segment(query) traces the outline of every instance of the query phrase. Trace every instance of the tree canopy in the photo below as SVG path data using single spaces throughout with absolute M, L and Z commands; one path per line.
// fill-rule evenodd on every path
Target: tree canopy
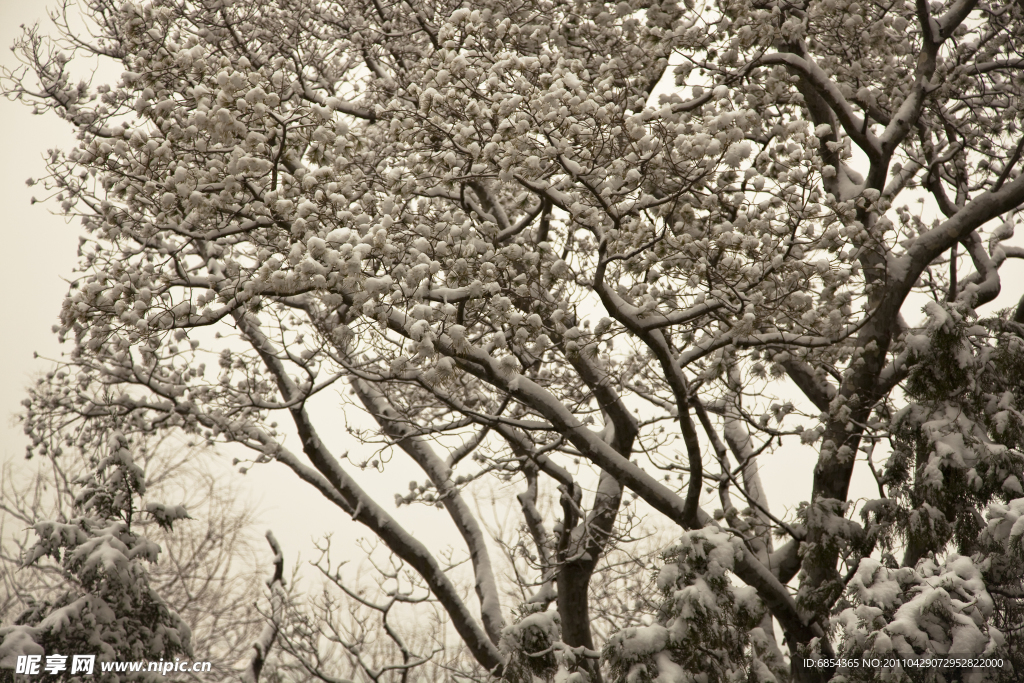
M 4 92 L 75 126 L 81 143 L 73 150 L 51 152 L 45 186 L 66 215 L 80 217 L 88 234 L 56 334 L 70 347 L 66 361 L 31 393 L 25 425 L 41 454 L 57 430 L 98 422 L 145 433 L 174 428 L 252 449 L 258 462 L 279 462 L 366 528 L 420 580 L 466 646 L 465 672 L 527 681 L 821 681 L 879 676 L 877 670 L 805 665 L 805 660 L 939 653 L 1003 657 L 1007 668 L 982 671 L 992 680 L 1021 667 L 1021 555 L 1024 303 L 998 301 L 1001 281 L 1024 252 L 1010 242 L 1024 197 L 1022 113 L 1024 104 L 1024 6 L 1014 1 L 723 0 L 712 5 L 541 0 L 270 0 L 256 4 L 226 0 L 82 1 L 86 30 L 57 11 L 57 38 L 29 28 L 16 47 L 25 67 L 5 74 Z M 627 541 L 638 513 L 679 527 L 678 541 L 663 551 L 645 620 L 595 635 L 597 566 Z M 524 541 L 516 576 L 529 595 L 515 603 L 504 592 L 488 536 L 466 492 L 497 478 L 520 513 Z M 430 544 L 406 531 L 389 511 L 393 504 L 437 508 L 450 517 L 466 544 L 476 595 L 466 596 Z M 796 513 L 784 518 L 766 497 L 758 470 L 779 467 L 796 443 L 818 449 L 812 486 Z M 353 478 L 351 468 L 399 468 L 382 455 L 396 449 L 422 471 L 392 502 L 374 499 Z M 348 459 L 322 434 L 358 409 L 374 418 L 351 428 L 369 447 Z M 71 69 L 91 55 L 115 64 L 121 76 L 110 83 L 76 81 Z M 869 469 L 878 489 L 851 499 L 854 469 Z M 317 405 L 332 405 L 335 417 L 319 424 Z M 401 647 L 405 673 L 417 659 Z

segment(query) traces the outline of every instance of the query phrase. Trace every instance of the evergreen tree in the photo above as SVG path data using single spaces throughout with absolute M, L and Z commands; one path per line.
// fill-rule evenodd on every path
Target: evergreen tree
M 93 675 L 100 675 L 100 662 L 173 660 L 176 656 L 191 658 L 190 629 L 150 586 L 145 564 L 156 562 L 161 547 L 138 533 L 138 520 L 147 515 L 166 528 L 187 517 L 184 507 L 142 502 L 145 491 L 143 472 L 132 459 L 128 441 L 119 433 L 113 433 L 105 454 L 96 456 L 95 469 L 76 483 L 79 487 L 71 519 L 38 521 L 33 527 L 37 540 L 24 560 L 26 565 L 49 561 L 58 565 L 68 588 L 58 595 L 42 599 L 17 618 L 14 625 L 0 629 L 0 665 L 10 676 L 19 656 L 42 656 L 40 670 L 60 655 L 63 674 L 70 675 L 73 655 L 94 655 L 95 661 Z M 141 673 L 131 677 L 160 679 L 160 674 Z M 117 682 L 123 675 L 109 672 L 104 679 Z M 72 680 L 91 680 L 84 676 L 72 676 Z

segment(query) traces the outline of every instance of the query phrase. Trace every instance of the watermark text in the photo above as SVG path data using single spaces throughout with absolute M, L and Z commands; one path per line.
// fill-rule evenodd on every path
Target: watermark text
M 183 672 L 199 673 L 210 672 L 212 667 L 210 662 L 183 660 L 177 658 L 173 661 L 161 659 L 157 661 L 101 661 L 97 663 L 95 655 L 76 655 L 68 656 L 55 654 L 51 655 L 20 655 L 17 659 L 15 673 L 26 675 L 56 675 L 66 673 L 89 676 L 99 673 L 155 672 L 165 676 L 170 673 Z

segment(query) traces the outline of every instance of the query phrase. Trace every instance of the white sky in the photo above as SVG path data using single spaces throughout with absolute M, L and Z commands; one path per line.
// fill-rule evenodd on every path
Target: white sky
M 4 334 L 0 335 L 0 439 L 3 460 L 21 460 L 28 442 L 14 419 L 24 395 L 24 388 L 51 366 L 45 358 L 54 358 L 61 352 L 50 327 L 55 324 L 71 273 L 75 264 L 79 226 L 51 213 L 48 204 L 29 205 L 33 195 L 43 198 L 43 186 L 26 187 L 25 179 L 43 175 L 45 149 L 56 146 L 67 150 L 76 143 L 67 126 L 53 116 L 35 116 L 21 103 L 0 100 L 0 144 L 5 153 L 0 168 L 0 201 L 4 207 L 2 267 L 0 271 L 0 290 L 8 294 L 0 299 L 0 319 L 4 321 Z M 274 464 L 254 468 L 240 483 L 262 501 L 265 523 L 273 529 L 291 557 L 298 551 L 307 559 L 315 557 L 310 540 L 333 530 L 338 549 L 365 532 L 281 466 Z M 795 504 L 810 491 L 814 454 L 810 448 L 796 448 L 776 453 L 763 463 L 764 482 L 773 508 L 780 512 Z M 418 506 L 396 511 L 404 525 L 432 545 L 446 545 L 457 540 L 444 513 Z M 17 36 L 20 24 L 47 23 L 44 3 L 0 0 L 0 47 L 8 48 Z M 393 512 L 392 494 L 403 490 L 408 477 L 393 463 L 381 477 L 361 477 L 372 490 L 380 492 L 385 507 Z M 340 427 L 324 434 L 339 453 L 351 445 L 343 431 L 340 417 L 329 414 L 334 407 L 321 402 L 319 409 L 327 423 Z M 11 51 L 2 49 L 0 60 L 6 67 L 15 64 Z M 34 350 L 44 358 L 33 359 Z M 227 453 L 226 459 L 243 453 Z
M 34 193 L 42 198 L 42 186 L 27 187 L 24 180 L 44 173 L 43 155 L 49 146 L 69 148 L 75 143 L 66 126 L 54 116 L 33 116 L 26 106 L 0 99 L 0 196 L 3 252 L 0 256 L 0 318 L 4 322 L 0 342 L 0 450 L 4 461 L 19 461 L 23 456 L 27 440 L 12 418 L 20 408 L 24 388 L 51 365 L 46 359 L 33 359 L 33 351 L 52 359 L 61 352 L 49 328 L 56 322 L 68 278 L 75 263 L 79 227 L 49 213 L 48 204 L 29 205 Z M 244 478 L 226 471 L 225 476 L 236 476 L 241 485 L 262 501 L 264 523 L 276 532 L 291 565 L 298 551 L 308 560 L 315 557 L 310 540 L 333 531 L 335 548 L 340 551 L 366 532 L 278 464 L 257 467 Z M 815 454 L 813 449 L 793 447 L 765 457 L 762 468 L 766 490 L 774 510 L 779 514 L 809 495 Z M 21 23 L 45 22 L 44 3 L 21 0 L 0 0 L 0 63 L 13 67 L 13 55 L 7 48 L 18 34 Z M 420 539 L 435 547 L 456 542 L 453 528 L 443 512 L 417 506 L 396 511 L 401 522 Z M 410 471 L 393 462 L 383 475 L 359 477 L 392 514 L 396 513 L 391 502 L 394 493 L 404 491 Z M 339 454 L 352 445 L 344 431 L 336 403 L 321 401 L 316 410 L 330 427 L 323 435 Z M 865 467 L 859 467 L 853 491 L 869 496 L 876 490 Z M 1004 289 L 1020 291 L 1024 283 L 1004 281 Z M 1004 306 L 1013 298 L 1001 298 Z
M 50 204 L 29 204 L 33 196 L 44 198 L 43 185 L 26 186 L 27 177 L 39 178 L 45 173 L 44 154 L 49 147 L 69 149 L 76 144 L 68 126 L 53 115 L 36 116 L 22 103 L 0 99 L 0 200 L 3 249 L 0 258 L 0 320 L 3 326 L 0 336 L 0 460 L 22 464 L 28 440 L 15 420 L 26 387 L 47 370 L 62 351 L 50 329 L 57 321 L 67 282 L 75 265 L 80 226 L 50 212 Z M 264 524 L 274 530 L 286 553 L 286 564 L 291 565 L 299 552 L 307 561 L 316 557 L 311 540 L 333 531 L 337 554 L 356 538 L 365 535 L 364 529 L 299 481 L 283 465 L 273 464 L 257 467 L 243 477 L 229 467 L 231 456 L 247 457 L 247 451 L 225 452 L 225 476 L 231 476 L 261 504 Z M 47 23 L 44 2 L 0 0 L 0 64 L 11 69 L 17 62 L 9 47 L 20 33 L 20 24 Z M 442 512 L 419 507 L 400 510 L 401 523 L 442 545 L 457 540 Z M 390 471 L 365 483 L 392 510 L 394 466 Z M 328 442 L 341 454 L 349 445 L 343 429 L 325 430 Z M 342 427 L 343 420 L 327 416 L 327 422 Z M 33 351 L 42 356 L 34 360 Z

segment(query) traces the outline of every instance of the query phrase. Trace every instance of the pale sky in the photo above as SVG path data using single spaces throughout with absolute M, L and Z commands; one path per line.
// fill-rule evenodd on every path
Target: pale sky
M 26 105 L 0 98 L 0 149 L 4 150 L 0 170 L 0 198 L 3 241 L 0 272 L 0 319 L 4 322 L 0 340 L 0 459 L 22 464 L 28 440 L 15 422 L 26 387 L 47 370 L 62 351 L 51 328 L 57 321 L 67 284 L 75 265 L 80 226 L 50 212 L 51 204 L 29 204 L 33 195 L 40 199 L 46 195 L 41 185 L 27 187 L 26 178 L 39 178 L 45 171 L 44 154 L 51 147 L 69 149 L 76 143 L 66 124 L 53 115 L 35 116 Z M 244 478 L 225 467 L 225 476 L 231 476 L 261 504 L 264 525 L 272 528 L 283 545 L 289 567 L 299 552 L 304 559 L 315 559 L 311 539 L 333 531 L 335 549 L 340 550 L 366 532 L 277 463 L 254 468 Z M 0 65 L 10 68 L 17 64 L 9 46 L 20 33 L 20 24 L 46 23 L 45 2 L 0 0 Z M 457 538 L 440 511 L 403 508 L 397 516 L 411 530 L 433 535 L 439 545 L 454 542 Z M 379 494 L 393 514 L 393 471 L 362 483 Z M 343 431 L 338 429 L 336 451 L 342 452 L 350 446 Z M 233 456 L 246 457 L 248 452 L 224 452 L 227 464 Z
M 78 230 L 59 217 L 51 215 L 42 204 L 30 205 L 32 194 L 42 196 L 41 187 L 27 187 L 24 181 L 29 177 L 39 177 L 44 171 L 43 155 L 48 146 L 69 146 L 74 140 L 62 122 L 50 117 L 32 115 L 29 108 L 20 103 L 0 99 L 0 149 L 4 150 L 0 169 L 0 203 L 2 207 L 3 251 L 0 273 L 0 290 L 7 294 L 0 299 L 0 317 L 5 333 L 0 336 L 0 412 L 2 419 L 2 453 L 5 458 L 21 458 L 27 443 L 19 427 L 11 425 L 10 418 L 20 407 L 24 387 L 49 364 L 42 360 L 33 360 L 33 351 L 52 356 L 60 350 L 50 329 L 55 322 L 66 287 L 60 275 L 69 276 L 74 265 Z M 9 68 L 16 62 L 9 48 L 20 31 L 19 24 L 35 22 L 41 13 L 41 4 L 0 0 L 0 63 Z
M 33 359 L 33 351 L 54 359 L 61 351 L 50 328 L 56 321 L 67 282 L 75 263 L 79 227 L 49 213 L 48 204 L 29 205 L 31 196 L 43 197 L 42 186 L 26 187 L 25 179 L 42 175 L 44 168 L 42 157 L 48 147 L 69 148 L 75 143 L 66 126 L 54 116 L 33 116 L 26 106 L 0 99 L 0 147 L 4 152 L 0 168 L 0 203 L 3 207 L 3 249 L 0 271 L 0 315 L 4 332 L 0 339 L 0 455 L 6 462 L 22 459 L 27 441 L 18 426 L 12 423 L 27 385 L 51 366 L 45 359 Z M 313 556 L 310 539 L 331 531 L 335 532 L 335 547 L 341 548 L 367 533 L 278 464 L 256 468 L 244 478 L 227 472 L 225 476 L 237 476 L 240 484 L 263 502 L 264 520 L 283 543 L 289 566 L 298 551 L 308 560 Z M 399 463 L 393 463 L 383 475 L 358 477 L 407 528 L 434 547 L 455 542 L 453 529 L 443 512 L 422 507 L 394 509 L 393 494 L 401 491 L 411 476 Z M 781 513 L 809 494 L 815 453 L 810 449 L 797 447 L 768 456 L 763 464 L 764 483 L 774 511 Z M 18 25 L 45 20 L 44 2 L 0 0 L 0 63 L 10 68 L 15 62 L 8 48 L 19 32 Z M 317 405 L 316 412 L 337 428 L 324 430 L 339 452 L 351 446 L 338 413 L 338 402 Z M 860 467 L 853 489 L 869 496 L 875 490 L 865 467 Z M 1004 289 L 1019 292 L 1024 283 L 1004 279 Z M 1004 306 L 1014 301 L 1009 291 L 1001 301 Z
M 26 187 L 25 179 L 40 177 L 44 171 L 43 155 L 50 146 L 68 149 L 76 143 L 67 126 L 53 115 L 35 116 L 21 103 L 0 100 L 0 143 L 5 154 L 0 169 L 0 197 L 3 207 L 4 249 L 0 271 L 0 290 L 8 294 L 0 300 L 0 320 L 4 320 L 5 334 L 0 335 L 0 452 L 5 460 L 21 460 L 28 440 L 13 421 L 24 395 L 24 388 L 51 366 L 45 358 L 33 359 L 34 351 L 47 358 L 56 358 L 61 351 L 50 328 L 56 323 L 61 303 L 74 267 L 80 226 L 50 213 L 50 204 L 29 205 L 32 195 L 43 198 L 43 186 Z M 263 503 L 265 523 L 274 529 L 287 554 L 299 551 L 306 560 L 314 557 L 310 539 L 334 531 L 336 547 L 365 535 L 364 530 L 294 477 L 284 466 L 273 464 L 254 468 L 239 482 Z M 381 496 L 377 499 L 409 529 L 438 546 L 458 542 L 453 527 L 443 512 L 419 506 L 394 510 L 393 493 L 402 492 L 413 473 L 393 462 L 382 476 L 360 476 L 361 483 Z M 767 464 L 765 483 L 773 509 L 782 512 L 810 491 L 813 452 L 806 448 L 784 454 L 786 465 Z M 0 63 L 10 68 L 15 62 L 8 48 L 19 34 L 19 25 L 38 22 L 46 26 L 45 2 L 0 0 Z M 353 446 L 341 427 L 342 418 L 329 414 L 338 406 L 321 403 L 317 409 L 336 430 L 320 428 L 328 437 L 333 436 L 337 453 Z M 226 452 L 225 460 L 246 453 Z
M 50 213 L 48 204 L 29 205 L 32 195 L 43 198 L 42 186 L 27 187 L 26 177 L 38 178 L 44 171 L 43 155 L 49 147 L 71 148 L 75 142 L 67 127 L 54 116 L 34 116 L 26 106 L 0 99 L 0 143 L 5 154 L 0 169 L 0 196 L 4 208 L 3 225 L 4 239 L 3 266 L 0 270 L 0 290 L 8 293 L 0 302 L 0 320 L 4 320 L 5 334 L 0 335 L 0 438 L 4 460 L 21 460 L 28 440 L 13 420 L 20 407 L 25 387 L 51 366 L 47 359 L 33 359 L 33 352 L 54 359 L 61 351 L 52 332 L 66 288 L 76 261 L 76 250 L 80 227 Z M 336 548 L 366 534 L 361 528 L 295 478 L 283 466 L 273 464 L 255 468 L 239 482 L 263 503 L 265 524 L 273 528 L 288 554 L 298 551 L 307 559 L 314 558 L 310 539 L 334 531 Z M 457 538 L 444 513 L 419 506 L 395 510 L 391 502 L 394 493 L 402 490 L 409 477 L 393 462 L 383 476 L 361 476 L 363 484 L 380 495 L 385 507 L 410 529 L 436 545 L 452 544 Z M 765 485 L 772 508 L 781 513 L 809 493 L 814 459 L 811 449 L 799 448 L 772 456 L 786 463 L 764 462 Z M 0 0 L 0 43 L 8 48 L 19 33 L 19 24 L 45 23 L 44 3 Z M 333 435 L 339 452 L 351 446 L 341 428 Z M 318 406 L 329 423 L 340 425 L 341 419 L 331 419 L 330 410 L 337 410 L 336 404 Z M 0 54 L 0 64 L 13 66 L 13 54 L 6 48 Z M 238 453 L 227 453 L 226 460 Z

